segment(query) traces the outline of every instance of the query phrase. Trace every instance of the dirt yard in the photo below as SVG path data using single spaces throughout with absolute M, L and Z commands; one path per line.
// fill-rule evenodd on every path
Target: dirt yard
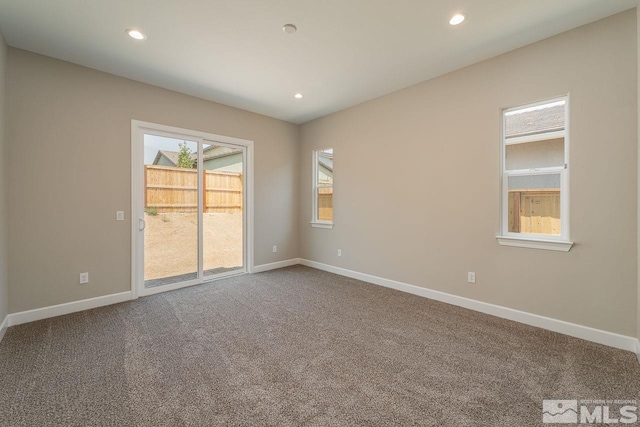
M 197 213 L 160 213 L 156 215 L 145 214 L 146 227 L 145 232 L 145 281 L 197 272 Z M 242 213 L 204 213 L 203 217 L 204 221 L 204 271 L 223 268 L 241 267 L 243 262 L 242 245 L 243 236 Z

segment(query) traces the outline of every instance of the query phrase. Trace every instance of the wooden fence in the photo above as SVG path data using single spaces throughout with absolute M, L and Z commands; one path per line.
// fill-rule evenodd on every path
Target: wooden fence
M 145 165 L 144 175 L 145 179 L 145 211 L 153 209 L 159 213 L 182 212 L 196 212 L 198 207 L 198 175 L 196 169 L 191 169 L 151 165 Z M 205 170 L 203 174 L 203 183 L 204 193 L 203 212 L 208 213 L 214 212 L 237 213 L 242 212 L 243 202 L 242 173 L 211 171 Z
M 523 190 L 509 191 L 508 205 L 509 217 L 509 222 L 508 226 L 509 232 L 525 233 L 532 234 L 543 234 L 560 235 L 561 230 L 560 209 L 560 190 L 535 190 Z
M 318 188 L 318 219 L 322 220 L 333 221 L 333 188 Z

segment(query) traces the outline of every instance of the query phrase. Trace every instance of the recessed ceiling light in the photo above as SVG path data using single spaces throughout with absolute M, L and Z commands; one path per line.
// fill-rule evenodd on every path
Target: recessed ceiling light
M 449 23 L 453 26 L 458 25 L 465 21 L 465 20 L 467 17 L 468 16 L 464 13 L 457 13 L 450 19 Z
M 282 28 L 282 29 L 285 33 L 292 34 L 296 32 L 297 31 L 297 27 L 295 25 L 291 24 L 285 24 Z
M 126 32 L 129 36 L 137 40 L 142 40 L 146 39 L 146 36 L 144 34 L 137 30 L 133 29 L 127 29 Z
M 293 96 L 297 99 L 302 99 L 303 97 L 304 96 L 300 93 L 297 93 Z

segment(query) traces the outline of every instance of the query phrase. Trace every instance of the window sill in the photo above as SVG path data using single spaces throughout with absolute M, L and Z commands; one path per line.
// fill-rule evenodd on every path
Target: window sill
M 499 244 L 503 246 L 522 247 L 536 249 L 557 251 L 568 252 L 573 245 L 573 242 L 565 241 L 537 239 L 523 238 L 500 236 L 495 236 Z
M 325 222 L 310 222 L 311 226 L 315 228 L 321 228 L 328 229 L 332 229 L 334 225 L 331 221 L 331 223 Z

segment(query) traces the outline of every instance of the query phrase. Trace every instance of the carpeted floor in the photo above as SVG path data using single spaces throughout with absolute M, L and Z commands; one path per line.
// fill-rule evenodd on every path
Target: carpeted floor
M 542 399 L 639 399 L 640 389 L 640 367 L 633 354 L 305 267 L 297 266 L 259 274 L 240 276 L 197 287 L 152 296 L 129 302 L 10 328 L 0 346 L 0 424 L 4 426 L 263 426 L 429 425 L 434 426 L 542 426 Z

